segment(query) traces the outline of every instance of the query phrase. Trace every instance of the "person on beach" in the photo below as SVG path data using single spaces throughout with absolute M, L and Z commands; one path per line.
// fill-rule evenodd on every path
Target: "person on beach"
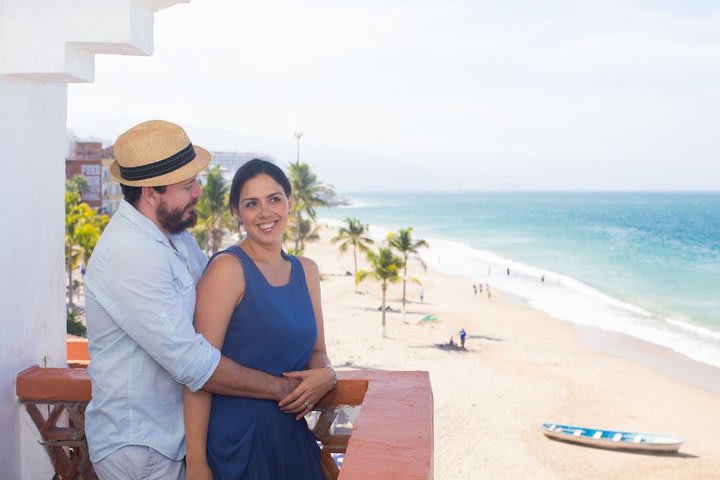
M 473 290 L 475 295 L 477 295 L 478 291 L 476 286 L 477 285 L 473 284 Z
M 120 136 L 114 146 L 115 161 L 110 168 L 112 175 L 121 183 L 124 199 L 102 234 L 88 263 L 85 282 L 85 302 L 90 363 L 87 370 L 92 382 L 92 398 L 85 413 L 85 427 L 90 457 L 96 473 L 103 480 L 141 478 L 185 479 L 185 446 L 183 422 L 183 387 L 194 391 L 204 388 L 217 393 L 282 400 L 299 384 L 296 378 L 275 376 L 244 367 L 229 359 L 193 329 L 192 318 L 195 305 L 195 285 L 208 261 L 187 229 L 195 224 L 197 215 L 193 208 L 202 193 L 195 176 L 207 166 L 211 155 L 205 150 L 192 144 L 182 128 L 166 121 L 149 121 L 135 126 Z
M 424 300 L 424 292 L 423 288 L 421 288 L 419 293 L 419 297 L 421 304 Z
M 198 285 L 195 318 L 195 328 L 224 354 L 238 362 L 269 373 L 299 380 L 301 384 L 278 403 L 250 397 L 233 397 L 185 390 L 185 422 L 188 450 L 187 461 L 188 479 L 323 480 L 319 447 L 304 418 L 321 398 L 336 385 L 337 377 L 326 353 L 318 266 L 307 257 L 294 257 L 283 252 L 282 245 L 292 203 L 290 182 L 280 168 L 270 162 L 254 159 L 242 166 L 235 174 L 229 196 L 230 209 L 246 232 L 244 240 L 213 256 Z
M 491 292 L 489 283 L 486 283 L 486 287 L 487 295 L 488 298 L 491 298 Z
M 461 344 L 461 348 L 464 349 L 465 349 L 465 345 L 466 333 L 464 329 L 465 328 L 462 328 L 459 333 Z

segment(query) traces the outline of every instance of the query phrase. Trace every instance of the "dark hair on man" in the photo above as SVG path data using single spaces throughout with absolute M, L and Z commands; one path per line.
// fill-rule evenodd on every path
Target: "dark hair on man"
M 125 200 L 132 205 L 136 207 L 137 202 L 140 198 L 143 187 L 136 186 L 132 186 L 121 184 L 121 189 Z M 166 186 L 154 186 L 153 189 L 159 193 L 164 193 L 166 190 Z
M 277 182 L 283 189 L 286 196 L 290 198 L 291 192 L 291 185 L 289 180 L 281 168 L 269 161 L 258 159 L 252 159 L 240 167 L 235 174 L 232 182 L 229 197 L 229 206 L 232 212 L 236 212 L 241 191 L 245 183 L 249 180 L 261 174 L 267 174 Z

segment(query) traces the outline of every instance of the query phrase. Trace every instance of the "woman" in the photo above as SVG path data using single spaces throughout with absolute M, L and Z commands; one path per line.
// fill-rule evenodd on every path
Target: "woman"
M 246 232 L 245 239 L 213 257 L 197 287 L 195 327 L 211 343 L 221 349 L 223 354 L 245 366 L 296 379 L 299 383 L 295 390 L 279 402 L 242 397 L 211 395 L 205 392 L 185 393 L 185 411 L 188 479 L 213 478 L 217 480 L 260 479 L 322 479 L 318 445 L 304 418 L 321 397 L 335 386 L 336 376 L 326 353 L 321 305 L 318 266 L 309 258 L 288 256 L 281 249 L 292 202 L 290 182 L 280 168 L 269 162 L 255 159 L 242 166 L 234 176 L 229 198 L 230 209 Z

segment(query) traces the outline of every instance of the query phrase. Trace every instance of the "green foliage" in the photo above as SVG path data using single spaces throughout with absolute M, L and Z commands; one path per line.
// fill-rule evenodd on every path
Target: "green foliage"
M 216 253 L 221 247 L 225 231 L 235 228 L 234 218 L 228 206 L 229 186 L 222 174 L 219 165 L 208 170 L 205 182 L 201 185 L 203 193 L 195 209 L 198 214 L 198 222 L 192 231 L 199 245 L 205 250 L 210 249 L 212 253 Z
M 369 248 L 374 242 L 367 234 L 369 230 L 369 226 L 361 223 L 360 220 L 354 217 L 349 217 L 344 220 L 347 224 L 339 228 L 337 235 L 331 239 L 332 244 L 337 244 L 341 253 L 345 253 L 350 246 L 353 246 L 354 268 L 355 283 L 357 288 L 358 282 L 357 275 L 358 271 L 357 266 L 357 251 L 363 252 L 367 252 Z
M 86 265 L 96 244 L 109 220 L 108 215 L 100 215 L 85 203 L 81 202 L 80 192 L 71 190 L 65 192 L 65 261 L 68 278 L 68 305 L 72 311 L 74 307 L 74 294 L 76 287 L 73 281 L 73 271 L 79 264 L 81 259 Z
M 82 195 L 82 194 L 88 192 L 90 187 L 89 183 L 86 177 L 79 174 L 74 176 L 69 180 L 66 181 L 65 188 L 66 192 L 78 193 Z
M 379 247 L 377 251 L 367 251 L 366 256 L 371 268 L 369 271 L 362 270 L 358 271 L 359 280 L 362 281 L 367 277 L 371 277 L 379 281 L 383 284 L 383 288 L 386 288 L 387 283 L 396 283 L 400 281 L 399 271 L 404 265 L 403 260 L 394 254 L 390 248 L 386 247 Z
M 297 237 L 301 239 L 297 249 L 293 248 L 289 249 L 288 253 L 295 256 L 299 256 L 303 255 L 305 243 L 319 239 L 318 227 L 310 219 L 300 218 L 300 230 L 298 233 L 298 223 L 296 222 L 289 223 L 287 230 L 287 235 L 293 238 Z
M 403 260 L 399 256 L 394 255 L 391 249 L 387 247 L 379 247 L 377 252 L 371 251 L 367 251 L 366 256 L 371 268 L 369 271 L 361 270 L 356 273 L 356 280 L 358 283 L 363 281 L 367 278 L 373 278 L 379 282 L 381 286 L 382 296 L 382 304 L 381 308 L 382 318 L 382 330 L 384 335 L 386 312 L 386 295 L 388 284 L 392 283 L 396 283 L 400 281 L 400 271 L 404 266 Z
M 288 175 L 291 185 L 294 205 L 293 206 L 293 211 L 300 211 L 307 214 L 312 220 L 316 219 L 315 207 L 320 206 L 328 205 L 324 198 L 324 194 L 332 188 L 318 181 L 317 177 L 308 164 L 303 162 L 294 162 L 289 165 Z
M 422 239 L 415 241 L 412 237 L 412 226 L 404 229 L 400 229 L 396 232 L 392 232 L 388 234 L 387 238 L 389 246 L 398 251 L 403 257 L 403 290 L 402 299 L 403 311 L 405 310 L 406 300 L 406 282 L 409 280 L 418 283 L 417 279 L 407 279 L 407 262 L 410 253 L 417 253 L 420 248 L 429 247 L 428 242 Z M 422 266 L 426 269 L 426 265 L 420 260 Z
M 195 239 L 202 251 L 208 251 L 209 247 L 209 235 L 207 229 L 199 229 L 197 224 L 191 231 L 194 235 Z
M 77 319 L 77 310 L 72 310 L 68 309 L 66 317 L 67 333 L 70 334 L 85 337 L 87 333 L 87 329 L 83 323 Z
M 302 253 L 306 241 L 311 241 L 315 229 L 311 227 L 316 223 L 316 214 L 315 207 L 329 205 L 324 197 L 333 191 L 331 186 L 319 182 L 316 175 L 307 163 L 297 161 L 289 164 L 288 175 L 291 184 L 293 203 L 290 215 L 290 223 L 288 231 L 288 236 L 293 239 L 294 245 L 291 250 Z M 310 221 L 310 228 L 304 223 Z

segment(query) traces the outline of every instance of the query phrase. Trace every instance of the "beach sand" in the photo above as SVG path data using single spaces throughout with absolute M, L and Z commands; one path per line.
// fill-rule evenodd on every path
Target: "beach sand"
M 720 369 L 700 365 L 670 351 L 621 335 L 583 329 L 550 317 L 494 289 L 492 297 L 474 295 L 471 280 L 421 268 L 418 262 L 411 260 L 408 274 L 421 280 L 425 302 L 419 300 L 420 285 L 409 284 L 407 310 L 404 322 L 400 313 L 402 284 L 389 287 L 388 304 L 395 310 L 387 314 L 387 339 L 381 339 L 380 288 L 374 280 L 365 280 L 356 294 L 352 276 L 344 275 L 353 270 L 352 251 L 342 255 L 328 240 L 335 232 L 335 227 L 321 226 L 321 241 L 307 245 L 305 254 L 317 262 L 321 272 L 326 341 L 331 361 L 340 368 L 363 368 L 393 370 L 425 370 L 430 372 L 435 406 L 434 473 L 437 480 L 472 479 L 720 479 L 720 392 L 709 387 L 720 384 Z M 678 455 L 639 454 L 583 447 L 544 438 L 539 428 L 545 422 L 680 436 L 686 440 Z M 467 331 L 466 351 L 444 350 L 435 347 L 453 337 L 457 343 L 460 327 Z M 437 315 L 438 322 L 420 322 L 421 316 Z M 357 257 L 362 268 L 367 265 L 362 254 Z

